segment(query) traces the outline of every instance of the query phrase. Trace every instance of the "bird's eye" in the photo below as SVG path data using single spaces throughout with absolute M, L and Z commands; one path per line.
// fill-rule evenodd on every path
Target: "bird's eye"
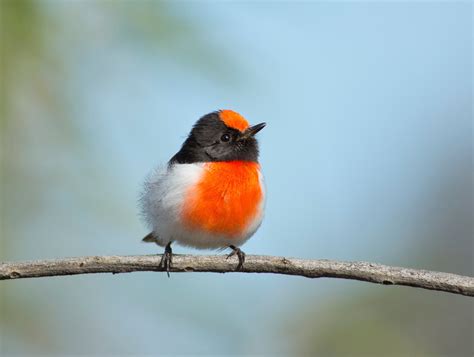
M 224 142 L 228 142 L 231 138 L 232 137 L 228 134 L 225 134 L 221 136 L 221 141 Z

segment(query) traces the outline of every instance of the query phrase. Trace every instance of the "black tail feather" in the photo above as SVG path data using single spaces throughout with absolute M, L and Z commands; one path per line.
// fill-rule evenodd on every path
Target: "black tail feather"
M 142 242 L 151 243 L 156 243 L 156 239 L 151 231 L 149 234 L 145 236 L 142 240 Z

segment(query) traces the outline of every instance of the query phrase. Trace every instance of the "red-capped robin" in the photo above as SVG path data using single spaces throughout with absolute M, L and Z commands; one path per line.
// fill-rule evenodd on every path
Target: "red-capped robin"
M 152 231 L 142 241 L 153 242 L 166 248 L 160 264 L 169 273 L 172 260 L 171 242 L 176 242 L 182 245 L 203 249 L 216 249 L 229 247 L 233 250 L 227 257 L 237 255 L 239 262 L 236 270 L 242 269 L 245 259 L 245 253 L 238 248 L 254 234 L 262 222 L 265 198 L 263 179 L 258 161 L 259 150 L 255 134 L 265 127 L 265 123 L 250 126 L 244 117 L 232 110 L 221 110 L 205 115 L 197 121 L 178 153 L 173 156 L 166 167 L 157 170 L 145 181 L 145 189 L 141 199 L 143 215 Z

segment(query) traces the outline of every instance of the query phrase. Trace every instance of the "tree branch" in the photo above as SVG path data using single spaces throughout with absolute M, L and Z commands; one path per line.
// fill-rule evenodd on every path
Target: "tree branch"
M 474 278 L 447 273 L 388 266 L 365 262 L 348 262 L 325 260 L 308 260 L 279 257 L 247 255 L 242 272 L 247 273 L 269 273 L 302 276 L 309 278 L 316 278 L 325 277 L 358 280 L 387 285 L 402 285 L 441 291 L 469 296 L 474 296 Z M 164 271 L 160 266 L 161 255 L 144 256 L 96 256 L 49 260 L 18 262 L 6 262 L 0 263 L 0 280 L 53 276 L 99 273 L 125 273 L 139 271 Z M 220 273 L 235 272 L 237 262 L 235 258 L 228 259 L 224 256 L 215 255 L 211 256 L 178 255 L 174 254 L 171 272 L 209 272 Z

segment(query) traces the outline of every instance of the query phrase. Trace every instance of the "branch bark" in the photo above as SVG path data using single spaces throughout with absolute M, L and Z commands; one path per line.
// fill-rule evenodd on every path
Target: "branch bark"
M 402 285 L 440 291 L 469 296 L 474 296 L 474 278 L 471 277 L 439 272 L 388 266 L 366 262 L 349 262 L 325 260 L 309 260 L 267 256 L 247 255 L 242 272 L 247 273 L 269 273 L 300 276 L 310 278 L 339 278 L 357 280 L 387 285 Z M 18 262 L 0 262 L 0 280 L 98 273 L 126 273 L 138 271 L 164 271 L 160 266 L 161 255 L 144 256 L 96 256 L 49 260 Z M 215 255 L 211 256 L 173 255 L 173 261 L 172 272 L 205 272 L 222 273 L 235 272 L 236 258 L 228 259 L 224 256 Z

